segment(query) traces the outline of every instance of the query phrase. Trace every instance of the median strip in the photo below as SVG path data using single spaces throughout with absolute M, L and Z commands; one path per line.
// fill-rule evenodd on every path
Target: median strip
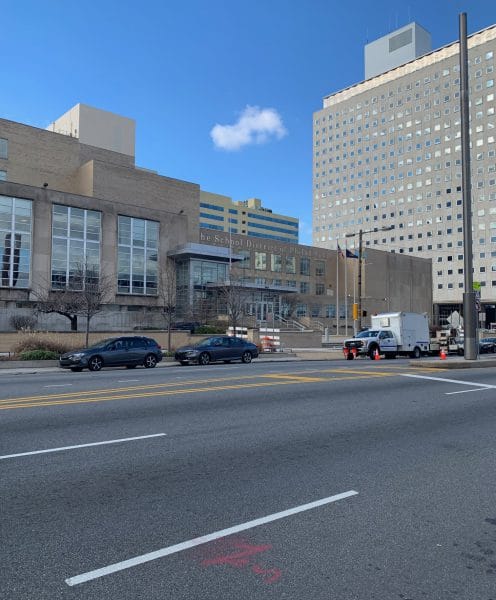
M 260 518 L 256 519 L 180 543 L 122 561 L 66 579 L 67 585 L 74 586 L 146 563 L 167 556 L 228 536 L 303 512 L 310 510 L 347 498 L 358 495 L 357 491 L 351 490 L 345 492 L 292 508 Z

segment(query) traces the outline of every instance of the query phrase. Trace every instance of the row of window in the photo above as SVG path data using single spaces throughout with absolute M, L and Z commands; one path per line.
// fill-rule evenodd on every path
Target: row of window
M 53 289 L 62 289 L 81 280 L 81 272 L 90 270 L 98 277 L 100 272 L 101 252 L 102 220 L 101 212 L 54 204 L 52 208 L 52 225 L 51 284 Z M 117 292 L 125 294 L 156 295 L 158 287 L 158 252 L 159 226 L 158 222 L 119 215 L 117 222 L 118 241 L 117 246 Z M 0 195 L 0 238 L 3 244 L 2 269 L 2 287 L 28 288 L 30 284 L 32 253 L 31 243 L 32 235 L 32 201 Z
M 394 97 L 397 94 L 410 91 L 414 88 L 420 88 L 422 85 L 422 79 L 418 79 L 413 83 L 406 83 L 403 88 L 400 84 L 396 90 L 392 89 L 380 95 L 374 96 L 370 99 L 359 102 L 354 106 L 345 107 L 341 110 L 327 116 L 328 121 L 333 121 L 339 117 L 359 111 L 363 108 L 372 105 L 377 104 L 379 100 L 383 100 Z M 423 80 L 423 85 L 429 84 L 433 81 L 439 80 L 441 76 L 444 77 L 450 76 L 451 72 L 458 73 L 460 69 L 458 64 L 444 66 L 440 71 L 436 71 L 430 75 L 426 75 Z M 494 51 L 488 50 L 482 55 L 469 60 L 469 65 L 475 65 L 482 64 L 483 56 L 486 61 L 492 61 L 494 57 Z M 360 113 L 355 117 L 349 117 L 348 122 L 353 122 L 354 119 L 359 120 L 363 117 Z M 319 125 L 321 121 L 325 122 L 325 117 L 321 117 L 315 120 L 315 125 Z M 346 124 L 346 118 L 343 123 Z
M 288 274 L 296 274 L 297 260 L 295 256 L 283 256 L 279 254 L 271 254 L 264 252 L 255 251 L 254 256 L 254 269 L 263 271 L 282 272 L 284 266 L 284 272 Z M 307 257 L 300 257 L 299 264 L 299 275 L 311 276 L 311 259 Z M 321 260 L 314 260 L 314 271 L 315 275 L 320 277 L 325 276 L 325 261 Z M 244 252 L 245 259 L 241 262 L 239 266 L 244 269 L 251 268 L 251 258 L 249 252 Z

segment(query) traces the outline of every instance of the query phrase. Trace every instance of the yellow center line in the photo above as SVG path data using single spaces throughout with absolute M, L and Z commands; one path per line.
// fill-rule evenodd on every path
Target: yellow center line
M 90 396 L 97 393 L 108 393 L 130 391 L 136 391 L 150 389 L 158 389 L 183 385 L 207 384 L 225 381 L 238 381 L 241 379 L 259 379 L 264 375 L 251 375 L 243 377 L 227 377 L 199 380 L 195 380 L 179 382 L 172 382 L 156 384 L 134 386 L 114 388 L 104 388 L 99 390 L 95 390 L 75 392 L 68 392 L 56 394 L 39 395 L 5 399 L 0 400 L 0 404 L 9 403 L 13 401 L 33 400 L 37 400 L 59 398 L 71 398 L 75 396 Z
M 295 380 L 291 378 L 285 381 L 271 381 L 256 383 L 234 385 L 218 386 L 211 386 L 203 388 L 193 388 L 170 390 L 166 390 L 133 394 L 116 395 L 105 397 L 89 397 L 69 399 L 60 399 L 56 400 L 44 399 L 44 401 L 24 400 L 18 403 L 13 399 L 11 405 L 4 405 L 0 406 L 0 410 L 20 408 L 28 408 L 44 406 L 67 405 L 73 404 L 103 402 L 108 401 L 164 396 L 180 395 L 194 393 L 231 390 L 253 388 L 267 387 L 285 385 L 294 385 Z M 342 377 L 319 379 L 320 383 L 321 382 L 355 379 L 365 379 L 369 377 L 365 376 L 363 377 Z
M 244 376 L 222 377 L 199 380 L 169 382 L 165 383 L 86 391 L 12 398 L 0 400 L 0 410 L 46 406 L 101 402 L 113 400 L 122 400 L 162 396 L 184 395 L 184 394 L 266 387 L 278 385 L 289 385 L 303 383 L 322 383 L 326 382 L 389 377 L 397 376 L 397 372 L 385 371 L 373 371 L 355 370 L 348 368 L 332 368 L 312 371 L 316 376 L 309 376 L 301 372 L 280 374 L 274 373 Z M 210 385 L 233 381 L 239 382 L 232 385 Z M 317 374 L 328 375 L 345 375 L 342 377 L 333 377 L 317 376 Z M 254 379 L 263 380 L 257 383 L 248 381 Z M 427 369 L 438 371 L 440 369 Z M 196 387 L 199 385 L 207 387 Z

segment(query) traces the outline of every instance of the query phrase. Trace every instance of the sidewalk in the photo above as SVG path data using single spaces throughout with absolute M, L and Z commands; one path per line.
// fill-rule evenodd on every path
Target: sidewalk
M 262 352 L 254 362 L 290 362 L 313 361 L 326 361 L 343 360 L 343 351 L 324 348 L 293 348 L 280 352 Z M 496 367 L 496 355 L 482 355 L 476 360 L 470 361 L 458 356 L 449 356 L 444 361 L 437 357 L 427 357 L 417 360 L 410 360 L 407 367 L 449 369 L 486 368 Z M 59 368 L 56 360 L 48 361 L 0 361 L 0 375 L 16 375 L 55 372 L 71 372 L 68 370 Z M 165 368 L 180 365 L 174 360 L 165 359 L 157 364 L 157 368 Z M 371 367 L 376 363 L 366 358 L 355 359 L 361 363 L 368 362 Z M 396 361 L 388 361 L 380 364 L 389 364 L 393 365 Z M 354 361 L 347 361 L 346 365 L 353 365 Z

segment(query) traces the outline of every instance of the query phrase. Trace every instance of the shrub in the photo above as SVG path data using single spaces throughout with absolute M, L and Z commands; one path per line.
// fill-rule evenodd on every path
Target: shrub
M 26 330 L 30 330 L 34 329 L 37 323 L 37 318 L 33 315 L 27 315 L 15 314 L 10 317 L 9 322 L 11 327 L 18 331 Z
M 35 351 L 39 350 L 52 352 L 57 354 L 57 356 L 72 349 L 68 344 L 62 341 L 54 334 L 34 333 L 30 333 L 23 335 L 19 342 L 14 346 L 13 350 L 15 354 L 20 354 L 29 351 Z
M 226 329 L 225 327 L 208 325 L 203 325 L 197 328 L 196 327 L 195 333 L 198 334 L 224 334 Z
M 59 353 L 53 351 L 45 350 L 37 349 L 39 350 L 32 350 L 26 351 L 19 353 L 19 359 L 28 361 L 29 360 L 55 360 L 59 358 Z

